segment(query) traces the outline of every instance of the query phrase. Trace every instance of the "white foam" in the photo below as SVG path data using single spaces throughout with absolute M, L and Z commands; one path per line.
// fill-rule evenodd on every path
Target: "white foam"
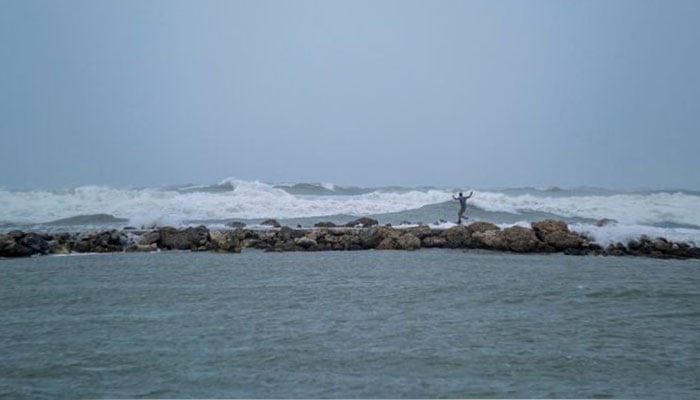
M 600 227 L 595 225 L 587 224 L 569 224 L 570 230 L 580 233 L 592 238 L 596 243 L 605 246 L 619 242 L 625 244 L 632 240 L 638 240 L 643 234 L 652 238 L 662 237 L 671 241 L 689 243 L 695 245 L 700 245 L 700 230 L 695 229 L 677 228 L 662 228 L 635 224 L 631 225 L 621 224 L 613 224 Z
M 295 218 L 324 216 L 340 214 L 363 215 L 398 212 L 444 201 L 450 197 L 446 192 L 437 190 L 423 191 L 416 190 L 405 192 L 375 192 L 353 196 L 295 196 L 283 190 L 261 182 L 228 179 L 222 182 L 231 184 L 234 190 L 214 193 L 205 191 L 181 192 L 154 188 L 138 189 L 118 189 L 101 186 L 87 186 L 65 191 L 34 191 L 22 192 L 0 191 L 0 221 L 9 221 L 21 223 L 39 223 L 79 215 L 106 213 L 122 218 L 129 218 L 132 225 L 159 225 L 176 221 L 240 218 L 244 219 L 267 218 Z
M 554 214 L 563 217 L 572 217 L 596 219 L 612 218 L 624 224 L 651 224 L 669 222 L 680 224 L 687 224 L 700 225 L 700 196 L 683 193 L 621 194 L 607 196 L 540 197 L 529 194 L 513 196 L 501 193 L 487 192 L 479 192 L 470 201 L 475 205 L 487 211 L 516 213 L 531 212 L 542 212 Z
M 321 217 L 336 215 L 368 215 L 400 212 L 438 203 L 451 202 L 452 192 L 438 189 L 404 190 L 382 190 L 356 195 L 293 195 L 282 189 L 266 183 L 228 178 L 221 181 L 218 185 L 229 185 L 233 190 L 217 191 L 183 191 L 155 188 L 133 189 L 119 189 L 102 186 L 88 186 L 62 191 L 25 191 L 19 192 L 0 190 L 0 221 L 28 224 L 35 224 L 79 215 L 106 214 L 129 219 L 129 226 L 147 226 L 178 225 L 193 220 L 206 220 Z M 509 195 L 504 193 L 476 191 L 468 204 L 490 212 L 507 212 L 517 214 L 532 212 L 550 213 L 561 218 L 616 219 L 620 224 L 601 228 L 585 224 L 579 227 L 604 243 L 642 234 L 672 238 L 687 238 L 700 243 L 695 235 L 699 230 L 654 228 L 648 225 L 671 223 L 700 226 L 700 196 L 684 193 L 625 194 L 585 196 L 544 196 L 538 194 Z M 455 226 L 453 221 L 430 225 L 436 228 L 447 228 Z M 437 211 L 433 218 L 444 217 L 443 211 Z M 523 217 L 522 226 L 529 225 L 528 217 Z M 335 188 L 333 184 L 323 184 L 328 189 Z

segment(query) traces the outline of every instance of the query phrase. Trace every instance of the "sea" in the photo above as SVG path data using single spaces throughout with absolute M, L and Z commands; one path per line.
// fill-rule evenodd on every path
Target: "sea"
M 660 260 L 651 258 L 522 254 L 466 249 L 274 253 L 245 249 L 240 254 L 172 252 L 60 255 L 0 260 L 0 399 L 176 398 L 643 398 L 700 399 L 700 260 Z M 458 204 L 450 198 L 458 191 L 475 192 L 466 209 L 470 220 L 488 221 L 506 227 L 548 218 L 564 219 L 574 231 L 584 232 L 601 243 L 615 243 L 644 235 L 700 244 L 700 193 L 687 190 L 614 191 L 596 188 L 520 188 L 483 190 L 478 188 L 400 187 L 363 188 L 307 183 L 278 184 L 230 179 L 211 185 L 185 185 L 146 188 L 82 187 L 60 190 L 0 190 L 0 230 L 74 231 L 131 227 L 206 225 L 214 229 L 238 220 L 257 230 L 264 219 L 273 218 L 289 226 L 310 226 L 319 221 L 343 222 L 365 215 L 399 227 L 425 223 L 437 228 L 454 226 Z

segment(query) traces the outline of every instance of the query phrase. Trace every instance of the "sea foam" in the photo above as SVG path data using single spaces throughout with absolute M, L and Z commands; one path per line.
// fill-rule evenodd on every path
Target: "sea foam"
M 17 224 L 27 226 L 84 215 L 105 214 L 124 219 L 132 226 L 184 225 L 196 221 L 211 221 L 215 223 L 233 219 L 253 220 L 267 218 L 288 219 L 336 217 L 338 222 L 349 216 L 375 215 L 381 222 L 398 224 L 403 221 L 426 222 L 450 220 L 433 224 L 435 228 L 450 228 L 453 224 L 458 205 L 452 200 L 453 190 L 430 188 L 347 188 L 329 183 L 276 185 L 263 182 L 227 178 L 215 184 L 142 188 L 116 188 L 104 186 L 85 186 L 66 190 L 0 191 L 0 226 L 10 229 Z M 691 192 L 661 192 L 619 193 L 596 190 L 542 191 L 535 189 L 476 191 L 468 203 L 468 223 L 478 219 L 508 226 L 517 225 L 526 226 L 535 219 L 555 218 L 567 221 L 573 229 L 586 233 L 602 243 L 609 243 L 638 237 L 642 234 L 665 237 L 676 240 L 700 242 L 700 196 Z M 595 221 L 606 218 L 617 222 L 603 227 L 596 226 Z

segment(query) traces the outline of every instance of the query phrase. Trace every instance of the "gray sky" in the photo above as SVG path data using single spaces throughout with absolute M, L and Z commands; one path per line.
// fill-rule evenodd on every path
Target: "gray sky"
M 0 1 L 0 188 L 66 187 L 89 184 L 128 186 L 183 183 L 213 183 L 229 176 L 275 182 L 329 182 L 358 185 L 425 185 L 485 187 L 590 185 L 617 188 L 700 188 L 700 23 L 700 1 L 236 1 Z

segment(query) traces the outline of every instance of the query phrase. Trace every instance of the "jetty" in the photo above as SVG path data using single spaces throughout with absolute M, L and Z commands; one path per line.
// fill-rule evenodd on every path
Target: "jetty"
M 376 220 L 364 217 L 343 226 L 336 226 L 331 223 L 319 223 L 310 228 L 280 226 L 276 221 L 268 221 L 269 229 L 256 229 L 238 226 L 230 229 L 210 229 L 205 226 L 180 228 L 162 227 L 147 229 L 128 228 L 79 232 L 28 232 L 17 230 L 0 235 L 0 257 L 8 258 L 55 254 L 130 252 L 145 252 L 179 250 L 239 253 L 244 249 L 256 249 L 273 252 L 292 252 L 382 250 L 416 250 L 425 248 L 476 249 L 522 253 L 561 253 L 569 255 L 637 256 L 678 259 L 700 259 L 700 248 L 687 243 L 672 242 L 664 238 L 653 238 L 642 236 L 635 240 L 602 246 L 583 234 L 571 231 L 565 222 L 558 220 L 545 220 L 531 223 L 530 227 L 514 226 L 503 229 L 489 222 L 475 222 L 466 226 L 456 226 L 446 229 L 437 229 L 423 224 L 405 228 L 379 225 Z

